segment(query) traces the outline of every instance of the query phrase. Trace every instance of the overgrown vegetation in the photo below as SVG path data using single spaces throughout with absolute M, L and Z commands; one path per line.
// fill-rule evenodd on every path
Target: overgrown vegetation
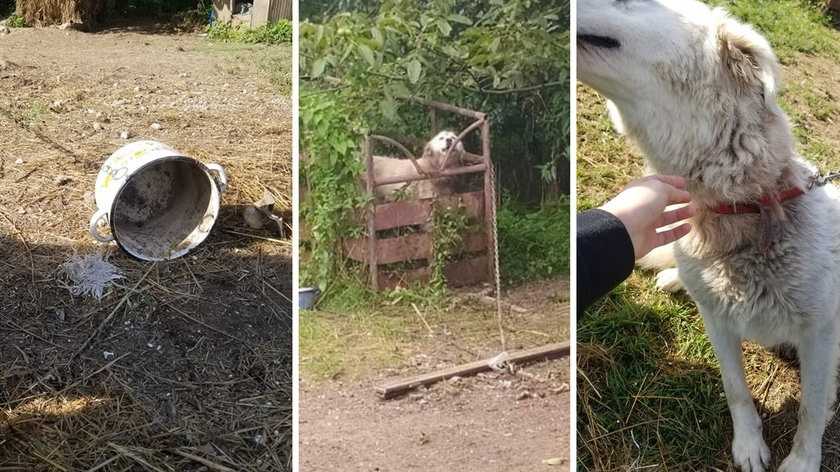
M 287 20 L 281 20 L 276 22 L 267 24 L 254 28 L 250 28 L 218 21 L 214 22 L 207 27 L 208 38 L 212 40 L 227 42 L 238 42 L 250 44 L 278 44 L 291 43 L 293 31 L 291 23 Z
M 731 425 L 716 360 L 694 304 L 687 296 L 666 294 L 654 289 L 653 273 L 636 273 L 605 299 L 592 306 L 578 321 L 578 469 L 588 471 L 640 469 L 695 470 L 728 469 L 730 464 Z M 820 13 L 822 2 L 799 0 L 737 0 L 715 3 L 722 4 L 766 35 L 785 65 L 781 104 L 793 122 L 800 152 L 824 171 L 840 168 L 840 138 L 836 125 L 840 115 L 835 96 L 840 32 L 830 26 L 830 20 Z M 582 208 L 598 207 L 643 171 L 643 157 L 611 129 L 603 98 L 587 87 L 578 86 L 578 205 Z M 745 346 L 746 375 L 764 422 L 764 435 L 773 452 L 772 471 L 790 450 L 797 413 L 796 395 L 800 392 L 795 368 L 759 347 L 748 342 Z M 826 451 L 823 466 L 834 470 L 840 460 L 834 451 Z
M 457 0 L 385 0 L 381 2 L 339 2 L 324 10 L 305 13 L 312 20 L 301 25 L 302 127 L 302 149 L 307 158 L 301 169 L 309 192 L 300 215 L 309 228 L 311 259 L 303 279 L 324 286 L 335 278 L 342 264 L 340 240 L 361 231 L 352 214 L 369 200 L 359 192 L 360 140 L 370 129 L 391 136 L 430 137 L 430 127 L 423 108 L 402 99 L 413 96 L 442 101 L 488 113 L 492 123 L 493 157 L 501 183 L 516 200 L 537 205 L 568 191 L 568 45 L 569 3 L 538 2 L 531 0 L 469 2 Z M 442 126 L 462 130 L 466 123 L 441 116 Z
M 430 264 L 431 272 L 430 286 L 436 291 L 444 291 L 447 283 L 444 271 L 446 266 L 463 248 L 464 237 L 470 226 L 470 219 L 463 207 L 445 207 L 437 204 L 433 210 L 432 226 L 433 248 L 433 258 Z
M 565 276 L 569 275 L 570 255 L 570 206 L 568 200 L 562 199 L 535 210 L 518 207 L 511 202 L 505 202 L 497 213 L 498 223 L 500 267 L 505 283 L 517 283 L 529 280 Z
M 358 145 L 361 125 L 353 122 L 354 115 L 349 106 L 330 93 L 317 94 L 310 93 L 300 98 L 301 144 L 304 154 L 301 161 L 301 168 L 307 188 L 311 189 L 305 201 L 300 202 L 302 219 L 309 229 L 309 263 L 302 273 L 303 278 L 317 285 L 325 293 L 328 282 L 337 278 L 342 261 L 337 255 L 341 253 L 340 242 L 345 239 L 362 235 L 362 228 L 353 218 L 353 212 L 368 202 L 359 189 L 359 177 L 362 171 L 362 162 L 358 155 Z

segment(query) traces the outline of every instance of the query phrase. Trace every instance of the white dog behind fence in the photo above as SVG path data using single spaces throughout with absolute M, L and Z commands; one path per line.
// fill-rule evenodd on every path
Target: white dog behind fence
M 801 368 L 801 400 L 798 426 L 791 451 L 778 468 L 783 472 L 819 471 L 821 464 L 821 439 L 835 399 L 840 329 L 840 205 L 834 188 L 820 185 L 813 167 L 796 153 L 790 125 L 775 100 L 780 78 L 778 62 L 769 44 L 759 33 L 723 12 L 693 0 L 649 0 L 641 1 L 579 0 L 577 21 L 579 77 L 613 102 L 620 117 L 621 131 L 637 143 L 656 172 L 685 176 L 698 209 L 692 233 L 677 243 L 675 253 L 680 280 L 697 304 L 718 358 L 734 430 L 732 449 L 734 463 L 744 471 L 766 471 L 770 464 L 770 452 L 762 437 L 762 423 L 745 379 L 740 342 L 749 338 L 766 346 L 791 345 L 797 349 Z
M 446 168 L 451 168 L 463 165 L 465 152 L 462 142 L 458 141 L 458 135 L 451 131 L 441 131 L 425 145 L 423 155 L 415 161 L 417 165 L 424 173 L 432 174 L 441 170 L 448 151 L 454 146 L 449 158 L 446 162 Z M 429 198 L 440 195 L 451 193 L 451 178 L 441 177 L 442 178 L 420 180 L 409 183 L 399 183 L 380 185 L 375 188 L 375 195 L 386 200 L 394 200 L 398 194 L 414 199 Z M 373 156 L 373 163 L 374 179 L 378 182 L 390 178 L 398 176 L 409 178 L 417 177 L 421 175 L 411 160 L 380 156 Z

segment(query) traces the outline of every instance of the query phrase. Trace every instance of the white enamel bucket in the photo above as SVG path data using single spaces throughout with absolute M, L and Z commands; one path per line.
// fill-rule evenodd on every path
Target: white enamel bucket
M 156 261 L 173 259 L 184 255 L 202 243 L 208 236 L 218 217 L 221 197 L 227 185 L 226 175 L 222 167 L 216 164 L 203 164 L 161 143 L 153 141 L 139 141 L 122 146 L 105 161 L 96 179 L 95 198 L 97 210 L 90 219 L 90 232 L 93 238 L 102 243 L 114 242 L 127 253 L 141 260 Z M 110 229 L 110 234 L 102 234 L 103 229 Z

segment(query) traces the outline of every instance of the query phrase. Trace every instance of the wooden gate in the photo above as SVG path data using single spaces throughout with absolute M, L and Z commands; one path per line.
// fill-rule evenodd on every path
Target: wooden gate
M 431 263 L 434 257 L 433 233 L 428 229 L 435 207 L 461 207 L 479 229 L 463 235 L 461 254 L 443 268 L 447 281 L 451 286 L 462 286 L 492 280 L 495 269 L 495 195 L 490 152 L 490 126 L 485 113 L 464 109 L 443 103 L 412 99 L 428 108 L 433 135 L 438 132 L 438 112 L 452 113 L 475 120 L 459 134 L 458 142 L 475 130 L 481 134 L 481 153 L 466 152 L 467 162 L 479 162 L 449 169 L 444 163 L 441 170 L 425 175 L 397 175 L 375 181 L 373 169 L 373 142 L 385 142 L 399 148 L 408 159 L 417 160 L 403 145 L 385 136 L 372 135 L 365 137 L 364 152 L 366 163 L 365 187 L 372 196 L 377 186 L 418 181 L 443 177 L 465 176 L 469 174 L 483 174 L 482 190 L 409 200 L 381 203 L 374 201 L 364 215 L 367 231 L 364 237 L 346 241 L 344 246 L 347 257 L 368 265 L 371 285 L 375 290 L 392 288 L 403 282 L 428 281 L 432 273 Z M 381 237 L 382 232 L 397 234 L 391 237 Z M 444 160 L 448 160 L 454 144 Z M 410 227 L 413 231 L 400 231 Z

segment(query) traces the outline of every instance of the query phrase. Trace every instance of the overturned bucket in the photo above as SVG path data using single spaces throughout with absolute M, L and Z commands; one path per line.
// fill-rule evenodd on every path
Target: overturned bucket
M 216 164 L 203 164 L 161 143 L 153 141 L 139 141 L 121 147 L 105 161 L 97 177 L 95 191 L 96 211 L 90 221 L 90 233 L 98 241 L 105 243 L 113 241 L 127 253 L 141 260 L 154 261 L 173 259 L 184 255 L 204 241 L 208 236 L 218 217 L 221 193 L 225 191 L 227 181 L 223 168 Z M 110 234 L 101 234 L 101 229 L 110 228 Z

